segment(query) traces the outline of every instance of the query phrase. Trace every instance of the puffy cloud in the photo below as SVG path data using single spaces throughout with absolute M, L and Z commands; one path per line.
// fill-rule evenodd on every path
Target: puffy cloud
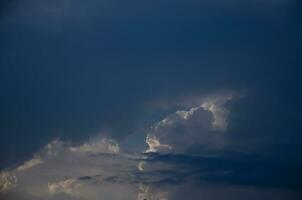
M 120 147 L 114 140 L 106 138 L 93 138 L 82 144 L 75 146 L 68 142 L 64 142 L 59 140 L 55 140 L 46 145 L 42 150 L 34 155 L 33 158 L 27 161 L 13 169 L 1 173 L 1 191 L 9 193 L 12 195 L 19 194 L 27 194 L 33 198 L 56 199 L 80 198 L 93 200 L 99 198 L 99 196 L 106 196 L 106 199 L 125 199 L 123 193 L 127 192 L 129 195 L 129 199 L 134 199 L 163 200 L 168 198 L 168 193 L 158 189 L 156 183 L 176 182 L 182 180 L 181 175 L 185 171 L 179 171 L 174 169 L 173 165 L 165 163 L 160 160 L 153 162 L 152 157 L 153 153 L 185 152 L 195 145 L 203 145 L 212 147 L 218 144 L 222 141 L 223 133 L 227 127 L 227 123 L 228 111 L 225 106 L 228 101 L 232 99 L 232 94 L 226 95 L 219 95 L 203 98 L 198 104 L 193 106 L 187 110 L 179 110 L 169 115 L 152 127 L 146 138 L 146 142 L 149 147 L 145 152 L 147 154 L 132 154 L 121 151 Z M 125 191 L 120 193 L 115 191 Z
M 77 147 L 70 147 L 70 150 L 73 152 L 92 153 L 105 153 L 118 154 L 120 150 L 119 147 L 119 145 L 114 141 L 110 139 L 105 138 L 98 141 L 97 139 L 96 141 L 94 140 Z
M 157 191 L 153 191 L 151 187 L 150 189 L 150 186 L 142 185 L 142 183 L 139 187 L 139 192 L 137 198 L 137 200 L 168 200 L 168 193 L 166 192 Z
M 229 113 L 229 111 L 225 106 L 225 104 L 233 99 L 233 95 L 230 93 L 226 93 L 226 94 L 215 96 L 209 97 L 205 99 L 201 106 L 204 109 L 211 112 L 213 116 L 212 126 L 216 129 L 223 131 L 227 128 L 227 121 Z
M 72 199 L 76 198 L 83 199 L 89 199 L 93 200 L 98 199 L 101 197 L 105 199 L 121 200 L 124 199 L 135 199 L 137 192 L 136 185 L 129 183 L 123 183 L 116 180 L 109 180 L 113 177 L 108 177 L 104 179 L 101 175 L 96 176 L 87 176 L 75 178 L 68 179 L 60 181 L 54 182 L 48 184 L 48 191 L 51 196 L 51 198 L 56 199 L 62 194 L 67 199 Z M 124 195 L 127 193 L 127 196 Z
M 81 199 L 94 200 L 101 198 L 112 200 L 140 199 L 144 196 L 151 200 L 165 200 L 168 192 L 164 192 L 151 185 L 165 180 L 167 176 L 158 175 L 153 171 L 164 169 L 162 164 L 149 165 L 148 154 L 128 154 L 120 151 L 117 143 L 109 138 L 98 139 L 89 141 L 75 147 L 71 143 L 55 140 L 46 145 L 41 151 L 36 153 L 34 158 L 15 168 L 1 172 L 0 181 L 1 190 L 0 198 L 8 198 L 2 195 L 8 195 L 10 199 L 32 199 L 65 200 L 77 198 Z M 145 190 L 138 186 L 145 184 Z M 146 167 L 146 173 L 143 172 Z
M 61 181 L 57 183 L 49 183 L 48 185 L 48 189 L 49 193 L 53 194 L 62 193 L 60 192 L 65 193 L 72 196 L 74 195 L 74 191 L 78 189 L 81 185 L 76 179 L 66 179 L 68 180 Z
M 250 159 L 245 155 L 226 154 L 215 151 L 215 154 L 191 155 L 191 148 L 202 146 L 209 149 L 220 149 L 225 143 L 224 133 L 227 129 L 229 111 L 226 104 L 233 99 L 233 93 L 225 93 L 213 95 L 199 99 L 198 103 L 192 104 L 190 108 L 176 111 L 154 125 L 146 137 L 146 142 L 149 147 L 143 154 L 130 153 L 122 150 L 115 140 L 104 138 L 94 138 L 80 145 L 73 145 L 72 143 L 55 140 L 46 145 L 41 151 L 35 154 L 33 158 L 14 168 L 5 170 L 0 173 L 0 198 L 17 200 L 21 199 L 30 200 L 44 199 L 49 200 L 65 200 L 72 199 L 95 200 L 102 198 L 108 200 L 176 200 L 185 198 L 192 199 L 204 197 L 208 194 L 214 197 L 209 199 L 231 199 L 238 191 L 256 194 L 255 200 L 270 192 L 256 187 L 274 187 L 285 188 L 289 185 L 297 188 L 294 181 L 295 173 L 287 173 L 286 178 L 278 184 L 271 178 L 287 171 L 283 167 L 282 162 L 278 163 L 273 160 Z M 284 195 L 281 199 L 293 198 L 297 193 L 284 191 Z M 217 191 L 221 191 L 225 195 L 215 196 Z M 231 192 L 227 191 L 221 188 L 229 188 Z M 250 185 L 257 189 L 250 190 Z M 274 197 L 280 195 L 276 191 Z M 242 195 L 238 195 L 238 199 L 242 199 Z M 267 171 L 263 175 L 263 170 Z
M 141 161 L 140 163 L 139 161 L 138 168 L 139 171 L 144 171 L 144 169 L 145 171 L 144 166 L 146 163 L 145 161 Z
M 102 186 L 102 192 L 107 194 L 109 199 L 123 199 L 121 194 L 120 197 L 110 197 L 114 192 L 112 191 L 116 186 L 122 188 L 122 184 L 128 183 L 134 188 L 134 172 L 132 176 L 130 171 L 138 171 L 137 166 L 138 161 L 135 156 L 131 156 L 121 153 L 119 146 L 116 142 L 110 139 L 102 138 L 98 138 L 74 147 L 71 143 L 55 140 L 48 144 L 39 152 L 35 154 L 34 158 L 15 168 L 1 172 L 0 181 L 0 193 L 6 192 L 13 196 L 12 198 L 18 199 L 15 195 L 22 193 L 32 196 L 32 199 L 38 198 L 53 199 L 58 199 L 61 195 L 65 195 L 65 199 L 76 197 L 88 199 L 97 199 L 101 194 L 96 192 L 98 187 Z M 137 193 L 133 188 L 133 200 Z
M 173 148 L 169 145 L 165 144 L 161 144 L 160 142 L 155 136 L 147 135 L 146 142 L 149 145 L 149 149 L 146 150 L 147 153 L 152 152 L 163 152 L 171 150 Z
M 149 146 L 149 149 L 145 152 L 165 152 L 172 151 L 178 153 L 183 153 L 189 150 L 195 146 L 202 146 L 207 149 L 219 149 L 223 147 L 226 142 L 223 133 L 227 130 L 229 111 L 225 105 L 234 98 L 232 92 L 224 92 L 226 93 L 212 95 L 208 97 L 200 98 L 198 104 L 186 110 L 179 110 L 167 116 L 162 120 L 153 126 L 151 131 L 147 134 L 146 142 Z
M 16 185 L 18 180 L 15 174 L 11 172 L 7 172 L 3 171 L 4 172 L 0 172 L 0 191 L 1 193 L 6 192 L 12 189 L 17 186 Z
M 215 191 L 223 191 L 225 199 L 230 199 L 238 191 L 244 191 L 256 194 L 255 198 L 271 192 L 257 187 L 285 187 L 293 181 L 296 174 L 286 175 L 287 179 L 279 182 L 285 185 L 277 185 L 271 177 L 278 176 L 283 168 L 282 161 L 278 162 L 258 159 L 246 160 L 247 156 L 217 155 L 213 157 L 170 154 L 159 154 L 153 152 L 142 154 L 111 153 L 108 146 L 108 150 L 96 151 L 75 151 L 71 148 L 82 149 L 79 147 L 92 142 L 88 142 L 78 146 L 73 146 L 69 143 L 56 140 L 52 142 L 34 156 L 39 158 L 44 162 L 22 170 L 17 170 L 21 167 L 1 172 L 0 177 L 0 185 L 1 191 L 0 198 L 17 200 L 21 199 L 30 200 L 44 199 L 51 200 L 64 200 L 73 199 L 96 200 L 101 197 L 108 200 L 174 200 L 183 199 L 184 191 L 190 192 L 189 200 L 209 194 L 215 196 Z M 295 192 L 289 193 L 284 190 L 282 199 L 294 199 Z M 282 189 L 272 192 L 277 197 Z M 275 169 L 270 171 L 263 175 L 264 169 Z M 253 191 L 243 185 L 256 187 Z M 231 192 L 221 189 L 226 187 L 230 188 Z M 205 188 L 202 193 L 199 192 L 200 188 Z M 100 144 L 107 140 L 100 139 Z M 24 163 L 32 163 L 31 160 Z
M 25 162 L 25 163 L 17 168 L 17 170 L 22 171 L 26 170 L 35 166 L 43 163 L 43 161 L 39 158 L 34 158 L 30 160 Z

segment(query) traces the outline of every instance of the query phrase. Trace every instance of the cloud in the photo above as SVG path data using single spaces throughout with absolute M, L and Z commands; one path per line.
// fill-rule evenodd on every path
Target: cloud
M 146 142 L 149 146 L 149 149 L 146 150 L 147 153 L 152 152 L 164 152 L 172 150 L 172 147 L 169 145 L 165 144 L 161 144 L 159 140 L 154 136 L 147 135 Z
M 144 167 L 146 163 L 145 161 L 141 161 L 140 163 L 139 161 L 138 168 L 139 171 L 144 171 L 145 170 Z
M 57 140 L 52 141 L 47 145 L 31 159 L 14 169 L 2 173 L 1 180 L 1 191 L 9 192 L 11 190 L 20 192 L 24 191 L 32 196 L 41 197 L 57 198 L 58 195 L 87 198 L 87 193 L 90 199 L 99 196 L 92 188 L 108 186 L 131 187 L 133 191 L 133 196 L 145 196 L 152 199 L 165 199 L 154 194 L 150 194 L 152 184 L 163 182 L 177 182 L 182 180 L 181 176 L 177 175 L 171 165 L 165 163 L 159 162 L 152 163 L 148 158 L 150 154 L 142 155 L 135 155 L 123 152 L 118 144 L 112 139 L 96 137 L 80 145 L 75 146 L 70 143 Z M 227 127 L 227 118 L 229 112 L 225 106 L 228 101 L 232 100 L 232 93 L 213 95 L 202 99 L 197 106 L 194 106 L 187 110 L 178 110 L 164 118 L 164 119 L 154 125 L 146 137 L 146 142 L 149 147 L 145 153 L 186 153 L 189 149 L 195 145 L 201 145 L 212 148 L 215 148 L 223 142 L 223 133 Z M 138 184 L 146 184 L 146 188 L 143 191 L 138 188 Z
M 98 199 L 101 197 L 105 199 L 112 199 L 116 200 L 129 199 L 135 199 L 137 194 L 135 185 L 116 182 L 117 183 L 113 183 L 104 181 L 103 182 L 101 177 L 82 177 L 77 179 L 73 178 L 51 183 L 48 184 L 48 191 L 52 196 L 53 199 L 57 199 L 59 195 L 64 195 L 66 199 L 72 199 L 76 198 L 83 199 L 92 199 L 90 200 Z M 127 196 L 124 195 L 127 193 Z
M 76 198 L 94 200 L 101 198 L 111 200 L 140 199 L 143 193 L 151 199 L 156 200 L 164 199 L 162 197 L 164 193 L 155 191 L 149 184 L 161 181 L 162 177 L 152 173 L 152 171 L 146 174 L 142 174 L 147 155 L 143 155 L 127 154 L 119 150 L 119 146 L 115 141 L 105 138 L 98 138 L 98 140 L 91 140 L 75 147 L 71 143 L 55 140 L 48 144 L 39 152 L 35 154 L 34 158 L 15 168 L 1 172 L 0 181 L 1 195 L 8 195 L 13 199 L 20 199 L 20 196 L 28 196 L 28 199 L 72 199 Z M 140 185 L 143 183 L 147 184 L 146 188 L 151 188 L 142 191 Z
M 80 146 L 76 147 L 70 147 L 70 151 L 74 152 L 91 153 L 105 153 L 118 154 L 120 150 L 119 147 L 119 145 L 114 141 L 110 139 L 104 138 L 99 141 L 97 140 L 93 140 Z
M 17 199 L 16 195 L 22 193 L 29 195 L 33 198 L 57 199 L 62 195 L 67 199 L 75 197 L 82 197 L 86 199 L 98 199 L 99 195 L 107 195 L 109 199 L 123 199 L 123 194 L 118 197 L 110 197 L 110 194 L 115 194 L 112 196 L 117 196 L 112 190 L 117 187 L 125 188 L 129 189 L 127 185 L 132 188 L 136 188 L 134 185 L 134 179 L 135 172 L 131 177 L 131 171 L 138 171 L 137 166 L 138 161 L 134 157 L 128 156 L 120 151 L 118 144 L 113 140 L 105 138 L 98 138 L 74 147 L 71 143 L 55 140 L 48 144 L 39 152 L 35 154 L 34 158 L 15 168 L 1 172 L 0 183 L 1 193 L 7 193 Z M 105 194 L 101 194 L 95 191 L 99 191 L 98 187 L 104 188 L 100 190 Z M 137 194 L 135 190 L 131 189 L 135 198 Z
M 142 183 L 139 187 L 139 191 L 138 195 L 137 200 L 168 200 L 168 193 L 166 192 L 152 191 L 152 187 L 151 189 L 150 186 L 142 185 Z
M 226 104 L 234 99 L 233 93 L 220 93 L 198 99 L 198 103 L 187 109 L 177 110 L 154 125 L 146 136 L 146 142 L 149 147 L 144 153 L 126 151 L 114 140 L 107 138 L 96 137 L 79 145 L 74 145 L 70 142 L 55 140 L 46 145 L 42 150 L 34 154 L 33 158 L 16 167 L 7 169 L 0 173 L 0 198 L 16 200 L 36 200 L 40 199 L 53 200 L 67 200 L 72 199 L 95 200 L 102 198 L 108 200 L 160 200 L 199 199 L 242 199 L 244 195 L 254 195 L 255 199 L 259 199 L 271 193 L 271 198 L 292 199 L 299 195 L 300 186 L 296 175 L 301 173 L 301 163 L 296 163 L 292 161 L 278 161 L 274 158 L 270 158 L 253 155 L 231 152 L 223 148 L 225 141 L 224 135 L 228 126 L 228 116 L 230 112 Z M 196 146 L 201 146 L 213 151 L 206 151 L 202 154 L 192 154 L 190 149 Z M 220 191 L 223 195 L 217 195 Z
M 211 96 L 200 99 L 196 106 L 191 107 L 187 110 L 179 110 L 167 116 L 162 120 L 154 125 L 151 131 L 147 134 L 146 142 L 149 146 L 146 152 L 163 152 L 172 151 L 176 153 L 184 153 L 197 145 L 202 146 L 207 149 L 219 149 L 223 147 L 226 142 L 223 133 L 227 130 L 229 111 L 226 106 L 226 104 L 233 99 L 234 95 L 229 92 L 225 93 L 212 95 Z
M 3 193 L 8 191 L 15 187 L 16 187 L 17 182 L 18 180 L 15 174 L 10 172 L 8 172 L 2 171 L 4 172 L 0 172 L 0 193 Z
M 25 163 L 17 168 L 17 170 L 22 171 L 26 170 L 35 166 L 43 163 L 43 161 L 39 158 L 34 158 L 30 160 L 25 162 Z
M 97 153 L 89 151 L 72 151 L 71 147 L 78 148 L 83 145 L 73 146 L 69 143 L 56 140 L 37 153 L 44 162 L 24 170 L 18 170 L 19 167 L 1 172 L 0 180 L 1 192 L 0 196 L 4 199 L 15 199 L 36 200 L 36 199 L 59 200 L 77 199 L 96 200 L 101 197 L 108 200 L 145 200 L 175 200 L 182 199 L 184 190 L 189 193 L 188 199 L 194 199 L 208 194 L 215 199 L 215 191 L 220 191 L 225 194 L 225 199 L 231 199 L 236 193 L 241 200 L 242 195 L 238 195 L 236 191 L 244 191 L 260 198 L 271 191 L 274 198 L 280 194 L 284 195 L 278 199 L 294 199 L 294 196 L 300 194 L 296 190 L 288 191 L 288 188 L 301 188 L 294 178 L 301 170 L 301 165 L 287 162 L 286 167 L 283 161 L 276 162 L 275 158 L 271 159 L 240 154 L 230 154 L 224 153 L 211 156 L 201 156 L 149 153 L 141 154 L 111 153 L 109 150 Z M 100 139 L 101 144 L 106 140 Z M 286 168 L 287 164 L 292 169 Z M 202 187 L 204 192 L 199 192 Z M 227 191 L 221 188 L 229 188 Z M 264 188 L 276 188 L 270 190 Z M 275 182 L 276 178 L 280 180 Z
M 66 179 L 68 180 L 60 181 L 57 183 L 48 183 L 48 190 L 50 194 L 54 194 L 63 193 L 73 196 L 74 196 L 74 191 L 78 189 L 82 186 L 81 185 L 76 179 Z
M 225 106 L 225 104 L 233 99 L 233 94 L 229 93 L 226 93 L 226 94 L 215 96 L 209 97 L 205 99 L 201 106 L 203 109 L 211 112 L 213 116 L 212 127 L 218 130 L 225 131 L 227 127 L 227 121 L 229 113 L 229 111 Z

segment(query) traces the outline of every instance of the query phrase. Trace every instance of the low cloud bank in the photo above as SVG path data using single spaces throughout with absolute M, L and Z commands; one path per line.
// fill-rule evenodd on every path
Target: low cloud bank
M 146 135 L 145 141 L 148 146 L 144 152 L 134 152 L 130 153 L 119 146 L 117 142 L 111 139 L 98 137 L 76 146 L 69 142 L 55 140 L 46 145 L 41 151 L 34 154 L 33 158 L 14 168 L 10 168 L 0 172 L 0 199 L 25 200 L 36 200 L 40 199 L 53 200 L 83 199 L 92 200 L 102 199 L 111 200 L 177 200 L 184 199 L 184 193 L 187 199 L 241 199 L 248 195 L 252 195 L 256 199 L 267 199 L 270 193 L 270 198 L 279 199 L 298 199 L 301 187 L 295 175 L 301 173 L 301 163 L 278 161 L 274 158 L 268 158 L 240 153 L 231 152 L 226 149 L 227 141 L 225 137 L 228 125 L 230 111 L 226 104 L 234 99 L 234 95 L 230 93 L 224 93 L 207 96 L 201 99 L 198 104 L 191 105 L 187 110 L 176 110 L 154 125 Z M 203 148 L 205 152 L 197 155 L 191 153 L 192 148 Z

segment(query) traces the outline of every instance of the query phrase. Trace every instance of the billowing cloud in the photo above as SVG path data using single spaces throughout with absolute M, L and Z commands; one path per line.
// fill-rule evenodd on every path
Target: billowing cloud
M 212 124 L 213 128 L 218 130 L 225 131 L 227 127 L 228 124 L 227 123 L 229 112 L 229 110 L 227 109 L 225 104 L 233 99 L 233 94 L 231 93 L 226 93 L 222 95 L 212 96 L 205 99 L 201 106 L 203 109 L 211 112 L 213 116 L 213 119 Z
M 167 192 L 153 191 L 151 190 L 153 189 L 149 187 L 151 186 L 142 185 L 142 183 L 139 187 L 139 191 L 138 195 L 137 200 L 168 200 L 168 194 Z
M 129 199 L 133 199 L 137 194 L 135 183 L 135 172 L 138 171 L 137 166 L 138 161 L 121 152 L 117 143 L 110 139 L 102 138 L 103 139 L 92 140 L 81 145 L 77 146 L 58 140 L 53 141 L 47 145 L 39 152 L 35 154 L 34 158 L 15 168 L 1 172 L 0 181 L 0 189 L 3 194 L 11 194 L 17 200 L 16 194 L 24 193 L 30 195 L 33 199 L 37 198 L 50 199 L 58 199 L 62 196 L 66 199 L 77 197 L 88 199 L 97 199 L 100 195 L 109 197 L 105 199 L 124 199 L 123 194 L 117 194 L 113 192 L 118 187 L 123 188 L 128 191 L 133 191 L 133 198 L 129 195 Z
M 147 135 L 146 142 L 149 146 L 149 149 L 146 150 L 147 153 L 152 152 L 167 152 L 173 149 L 172 148 L 170 145 L 166 144 L 161 144 L 159 140 L 154 136 Z
M 30 160 L 25 162 L 25 163 L 17 168 L 17 170 L 22 171 L 26 170 L 35 166 L 43 163 L 43 161 L 39 158 L 34 158 Z
M 12 188 L 16 187 L 17 182 L 17 178 L 15 174 L 10 172 L 6 172 L 4 171 L 0 173 L 0 192 L 6 192 L 12 189 Z
M 93 140 L 87 143 L 84 143 L 84 144 L 77 147 L 70 147 L 70 151 L 74 152 L 91 153 L 105 153 L 118 154 L 120 150 L 119 147 L 119 145 L 114 141 L 110 139 L 104 138 L 105 139 L 97 140 Z
M 73 196 L 75 191 L 81 187 L 81 184 L 75 179 L 68 179 L 66 180 L 53 183 L 49 183 L 48 186 L 48 190 L 50 194 L 54 194 L 63 193 Z
M 192 155 L 190 150 L 196 146 L 214 150 L 223 149 L 225 141 L 224 136 L 228 126 L 228 119 L 229 111 L 226 104 L 233 99 L 233 93 L 223 93 L 202 98 L 198 103 L 185 110 L 177 110 L 154 125 L 146 136 L 146 142 L 149 146 L 145 153 L 124 151 L 117 142 L 111 139 L 98 137 L 92 139 L 79 145 L 74 145 L 70 142 L 55 140 L 46 145 L 41 151 L 34 154 L 33 158 L 16 167 L 3 170 L 0 174 L 0 198 L 16 200 L 36 200 L 40 199 L 53 200 L 65 200 L 72 199 L 95 200 L 101 199 L 112 200 L 176 200 L 183 199 L 185 191 L 190 192 L 186 195 L 186 199 L 207 198 L 206 194 L 212 195 L 214 199 L 219 198 L 214 191 L 222 191 L 224 199 L 231 199 L 236 194 L 240 200 L 242 196 L 237 192 L 253 193 L 256 200 L 271 192 L 280 199 L 293 199 L 300 194 L 296 191 L 287 191 L 288 186 L 299 188 L 294 179 L 296 172 L 290 173 L 284 166 L 282 161 L 276 163 L 274 159 L 252 158 L 247 155 L 214 151 L 215 154 L 196 154 Z M 277 183 L 272 179 L 282 173 L 287 176 Z M 277 191 L 264 189 L 266 188 L 282 188 Z M 288 165 L 299 166 L 295 162 Z M 202 187 L 204 192 L 199 192 Z M 228 187 L 228 191 L 222 189 Z
M 146 142 L 149 147 L 146 151 L 146 155 L 138 155 L 126 153 L 121 151 L 120 147 L 114 140 L 106 138 L 93 138 L 88 141 L 76 146 L 72 145 L 71 143 L 55 140 L 48 144 L 31 159 L 13 169 L 1 173 L 1 191 L 6 193 L 14 190 L 13 194 L 25 193 L 37 198 L 42 198 L 56 199 L 60 196 L 67 198 L 72 198 L 77 197 L 87 199 L 97 199 L 99 195 L 107 195 L 109 199 L 124 199 L 124 195 L 118 195 L 111 191 L 115 188 L 127 188 L 128 192 L 132 190 L 132 197 L 140 199 L 149 199 L 160 200 L 167 199 L 167 192 L 158 192 L 153 185 L 160 182 L 180 180 L 177 175 L 175 179 L 172 176 L 177 174 L 171 165 L 160 162 L 153 163 L 149 158 L 149 153 L 184 153 L 195 145 L 204 145 L 213 148 L 223 142 L 223 133 L 227 127 L 227 118 L 229 112 L 225 106 L 226 103 L 232 99 L 232 94 L 228 93 L 223 95 L 217 95 L 204 98 L 196 105 L 187 110 L 178 110 L 164 118 L 164 119 L 154 125 L 146 136 Z M 174 173 L 162 174 L 161 171 Z
M 15 168 L 1 172 L 0 177 L 0 197 L 14 199 L 20 199 L 20 195 L 27 199 L 71 199 L 78 198 L 82 199 L 95 200 L 101 197 L 108 200 L 141 199 L 144 195 L 152 200 L 164 200 L 167 192 L 160 192 L 153 188 L 150 184 L 162 181 L 164 177 L 153 174 L 153 170 L 149 168 L 146 174 L 143 173 L 145 163 L 147 166 L 147 155 L 142 155 L 128 154 L 120 151 L 119 146 L 114 140 L 103 138 L 99 138 L 96 140 L 91 140 L 75 147 L 71 143 L 55 140 L 48 144 L 39 152 L 35 154 L 34 158 Z M 161 165 L 153 168 L 160 169 Z M 142 184 L 146 184 L 143 188 Z
M 226 106 L 227 103 L 233 99 L 233 94 L 228 92 L 226 93 L 213 95 L 200 99 L 197 105 L 192 107 L 187 110 L 179 110 L 167 116 L 162 120 L 153 126 L 151 131 L 147 134 L 146 143 L 149 145 L 149 149 L 145 152 L 163 152 L 172 151 L 178 153 L 183 153 L 198 145 L 208 149 L 217 149 L 222 148 L 226 141 L 224 139 L 224 133 L 227 128 L 229 111 Z
M 145 161 L 141 161 L 140 163 L 139 161 L 138 168 L 139 171 L 144 171 L 144 169 L 145 171 L 144 166 L 146 163 Z

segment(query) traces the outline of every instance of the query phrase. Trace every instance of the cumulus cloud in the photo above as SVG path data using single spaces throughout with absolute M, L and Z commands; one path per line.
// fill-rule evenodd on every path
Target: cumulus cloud
M 4 171 L 0 173 L 0 192 L 2 192 L 3 193 L 8 191 L 14 188 L 15 186 L 16 188 L 17 180 L 18 182 L 17 178 L 15 174 L 11 172 L 6 172 Z
M 96 200 L 101 197 L 110 200 L 140 199 L 144 196 L 151 200 L 163 200 L 163 192 L 159 192 L 151 186 L 154 183 L 162 181 L 165 176 L 159 176 L 155 174 L 151 168 L 147 168 L 147 174 L 143 173 L 144 169 L 144 165 L 147 165 L 147 155 L 137 154 L 128 154 L 121 151 L 118 144 L 113 140 L 104 138 L 96 140 L 91 140 L 80 145 L 75 146 L 68 142 L 64 142 L 59 140 L 55 140 L 48 144 L 39 152 L 35 154 L 34 158 L 15 168 L 1 172 L 0 177 L 0 198 L 5 198 L 7 194 L 12 199 L 20 199 L 21 196 L 26 199 L 44 199 L 55 200 L 62 199 L 66 200 L 75 198 L 92 200 Z M 141 184 L 146 184 L 146 189 L 142 190 Z M 160 164 L 158 167 L 154 167 L 154 169 L 160 168 Z
M 149 187 L 151 186 L 142 185 L 142 183 L 139 187 L 139 191 L 138 195 L 137 200 L 168 200 L 168 194 L 167 192 L 157 191 L 153 191 L 153 189 Z
M 43 198 L 56 199 L 61 195 L 72 197 L 82 197 L 83 194 L 90 194 L 88 199 L 95 199 L 99 194 L 88 192 L 104 184 L 108 196 L 112 191 L 108 189 L 116 180 L 120 185 L 127 181 L 131 182 L 134 178 L 127 173 L 132 170 L 137 171 L 137 161 L 126 155 L 121 152 L 117 143 L 110 139 L 102 138 L 104 139 L 92 140 L 78 146 L 74 146 L 70 143 L 57 140 L 53 141 L 45 146 L 41 151 L 35 154 L 34 158 L 15 168 L 1 172 L 0 181 L 0 187 L 2 193 L 6 192 L 12 195 L 21 193 L 25 193 L 37 198 Z M 110 199 L 123 199 L 122 198 L 107 198 Z M 135 197 L 137 193 L 133 192 Z
M 146 142 L 149 146 L 149 149 L 146 150 L 147 153 L 152 152 L 165 152 L 170 150 L 173 148 L 169 145 L 165 144 L 161 144 L 160 142 L 155 136 L 147 135 Z
M 105 199 L 112 199 L 116 200 L 129 199 L 135 199 L 137 192 L 136 185 L 129 183 L 123 183 L 118 181 L 116 182 L 109 182 L 112 180 L 103 180 L 101 176 L 94 177 L 83 177 L 68 179 L 56 182 L 50 183 L 48 185 L 48 191 L 52 199 L 57 199 L 61 194 L 67 199 L 89 199 L 93 200 L 102 198 Z M 111 178 L 106 178 L 109 179 Z
M 25 162 L 25 163 L 17 168 L 17 170 L 22 171 L 26 170 L 35 166 L 43 163 L 43 161 L 39 158 L 34 158 L 30 160 Z
M 53 183 L 48 183 L 48 190 L 50 194 L 54 194 L 63 193 L 73 196 L 74 196 L 74 191 L 78 189 L 82 186 L 81 185 L 76 179 L 68 179 L 66 180 Z
M 215 183 L 214 191 L 221 191 L 225 194 L 222 199 L 231 199 L 237 191 L 245 191 L 259 194 L 255 196 L 256 200 L 268 191 L 256 190 L 243 189 L 242 185 L 258 187 L 286 187 L 293 178 L 289 173 L 288 180 L 280 181 L 285 185 L 277 185 L 270 178 L 283 171 L 282 162 L 278 163 L 260 159 L 246 160 L 238 156 L 217 153 L 213 156 L 206 154 L 191 155 L 190 149 L 195 146 L 213 149 L 222 148 L 225 142 L 224 135 L 227 129 L 229 111 L 226 104 L 234 98 L 233 93 L 223 93 L 200 98 L 197 104 L 191 105 L 189 109 L 177 110 L 154 125 L 146 136 L 147 150 L 143 153 L 122 151 L 117 142 L 111 139 L 97 137 L 78 145 L 59 140 L 55 140 L 46 145 L 41 151 L 34 154 L 33 158 L 14 168 L 6 169 L 0 173 L 0 198 L 16 200 L 36 200 L 40 199 L 53 200 L 65 200 L 72 199 L 95 200 L 101 199 L 112 200 L 174 200 L 183 199 L 185 191 L 189 190 L 190 194 L 186 198 L 191 199 L 200 198 L 209 192 L 216 198 L 215 193 L 211 191 Z M 222 186 L 231 188 L 234 192 L 222 190 Z M 263 174 L 263 169 L 275 169 L 269 171 L 270 173 Z M 284 198 L 279 199 L 285 199 L 290 195 L 285 191 Z M 201 193 L 199 188 L 209 188 Z M 292 192 L 292 196 L 297 194 Z
M 141 161 L 140 163 L 139 161 L 138 168 L 139 171 L 144 171 L 144 169 L 145 171 L 144 166 L 146 163 L 145 161 Z
M 146 141 L 149 147 L 146 152 L 163 152 L 172 151 L 178 153 L 183 153 L 198 145 L 211 149 L 218 149 L 223 147 L 225 143 L 223 132 L 227 130 L 229 111 L 226 106 L 227 103 L 232 100 L 234 95 L 230 92 L 225 93 L 213 95 L 199 99 L 199 102 L 194 106 L 186 110 L 179 110 L 167 116 L 162 120 L 154 125 L 147 136 Z
M 87 143 L 84 143 L 84 144 L 77 147 L 70 147 L 70 151 L 74 152 L 91 153 L 105 153 L 118 154 L 120 150 L 119 147 L 119 145 L 114 141 L 110 139 L 104 138 L 99 141 L 97 140 L 93 140 Z
M 66 199 L 77 197 L 85 199 L 97 199 L 100 195 L 109 197 L 106 199 L 124 199 L 124 195 L 118 195 L 111 191 L 115 188 L 120 190 L 127 187 L 127 191 L 132 191 L 130 199 L 136 198 L 140 199 L 161 200 L 167 199 L 167 193 L 157 190 L 154 184 L 167 181 L 172 182 L 179 181 L 181 176 L 177 176 L 173 178 L 173 175 L 185 172 L 173 169 L 173 166 L 167 164 L 160 161 L 152 162 L 152 153 L 187 153 L 189 149 L 196 145 L 200 145 L 210 148 L 220 148 L 224 142 L 223 137 L 223 133 L 227 128 L 227 120 L 229 112 L 225 105 L 233 97 L 231 93 L 226 94 L 213 95 L 202 99 L 197 104 L 186 110 L 177 110 L 164 118 L 164 119 L 152 126 L 144 141 L 150 146 L 146 149 L 145 154 L 132 154 L 121 151 L 120 146 L 112 139 L 96 137 L 82 144 L 76 146 L 68 142 L 64 142 L 59 140 L 55 140 L 46 145 L 42 150 L 34 155 L 33 158 L 27 161 L 13 169 L 1 173 L 0 181 L 1 191 L 14 194 L 25 193 L 37 198 L 42 198 L 57 199 L 63 195 Z
M 229 93 L 226 93 L 226 94 L 214 96 L 209 97 L 205 99 L 201 106 L 203 109 L 211 112 L 213 116 L 213 119 L 212 124 L 213 128 L 223 131 L 225 131 L 227 127 L 227 123 L 229 112 L 229 111 L 225 106 L 225 104 L 233 99 L 233 94 Z

